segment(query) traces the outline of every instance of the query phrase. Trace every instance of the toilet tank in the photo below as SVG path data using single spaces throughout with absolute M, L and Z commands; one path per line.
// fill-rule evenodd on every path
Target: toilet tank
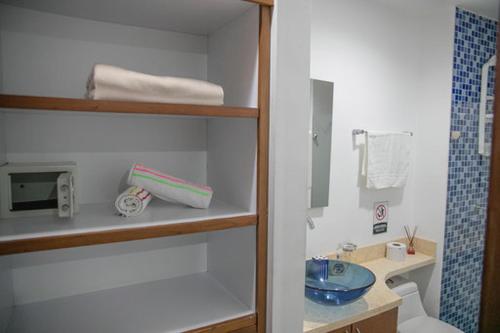
M 402 304 L 399 308 L 398 315 L 398 325 L 412 318 L 419 316 L 427 316 L 422 304 L 419 293 L 417 284 L 410 281 L 400 276 L 395 276 L 395 277 L 388 279 L 386 283 L 388 287 L 402 298 Z

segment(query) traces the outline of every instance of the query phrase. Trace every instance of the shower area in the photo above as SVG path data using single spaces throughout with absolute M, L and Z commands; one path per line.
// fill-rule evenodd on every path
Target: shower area
M 440 318 L 467 333 L 477 333 L 479 329 L 479 316 L 485 233 L 493 120 L 494 81 L 495 77 L 497 22 L 493 20 L 459 8 L 456 12 L 452 101 L 448 183 L 448 193 L 446 217 Z

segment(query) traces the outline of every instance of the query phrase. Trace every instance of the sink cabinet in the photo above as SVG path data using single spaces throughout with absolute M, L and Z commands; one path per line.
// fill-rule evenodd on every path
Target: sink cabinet
M 397 322 L 398 308 L 393 309 L 388 311 L 370 318 L 361 321 L 345 327 L 329 332 L 330 333 L 397 333 Z
M 352 325 L 351 325 L 349 326 L 348 326 L 341 328 L 335 330 L 328 333 L 352 333 Z

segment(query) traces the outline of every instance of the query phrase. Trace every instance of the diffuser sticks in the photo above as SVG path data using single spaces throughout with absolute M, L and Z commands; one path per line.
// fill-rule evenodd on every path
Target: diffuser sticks
M 416 234 L 418 227 L 419 226 L 415 226 L 413 229 L 413 231 L 412 233 L 410 227 L 405 225 L 404 227 L 408 242 L 407 253 L 407 254 L 412 255 L 416 254 L 415 253 L 415 245 L 414 243 Z

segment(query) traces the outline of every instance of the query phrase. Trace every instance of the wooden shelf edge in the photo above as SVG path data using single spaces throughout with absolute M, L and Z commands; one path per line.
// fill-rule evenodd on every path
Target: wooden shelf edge
M 207 232 L 235 228 L 245 227 L 257 224 L 257 215 L 246 215 L 234 217 L 214 219 L 192 222 L 132 228 L 118 229 L 92 232 L 40 237 L 6 241 L 0 242 L 0 255 L 5 255 L 66 248 L 138 240 L 203 232 Z
M 274 6 L 274 0 L 243 0 L 249 2 L 250 2 L 261 5 L 268 6 Z
M 196 329 L 187 331 L 186 333 L 215 333 L 236 332 L 240 332 L 240 330 L 255 327 L 257 320 L 255 314 L 254 314 L 226 321 L 211 325 Z
M 258 108 L 219 106 L 198 105 L 186 104 L 176 104 L 141 102 L 94 100 L 67 98 L 13 95 L 0 94 L 0 108 L 63 111 L 91 112 L 112 113 L 139 114 L 193 116 L 218 117 L 258 118 L 259 114 Z

